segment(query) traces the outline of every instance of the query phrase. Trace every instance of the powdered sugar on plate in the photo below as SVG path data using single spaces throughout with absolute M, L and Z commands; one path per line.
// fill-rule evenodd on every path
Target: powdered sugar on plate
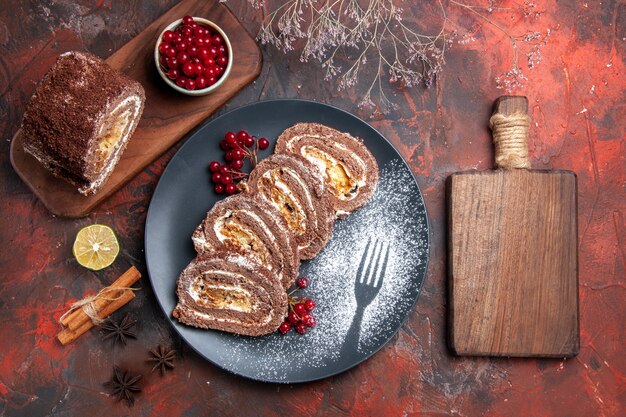
M 313 260 L 302 264 L 301 275 L 307 276 L 312 284 L 298 293 L 314 299 L 317 306 L 314 312 L 318 325 L 303 336 L 292 330 L 286 336 L 278 333 L 256 338 L 227 335 L 222 338 L 227 347 L 219 365 L 236 373 L 245 368 L 247 376 L 254 375 L 255 379 L 280 382 L 294 382 L 294 373 L 302 375 L 301 380 L 309 380 L 317 374 L 316 369 L 332 366 L 339 371 L 363 360 L 384 345 L 398 329 L 411 310 L 421 288 L 425 273 L 428 254 L 428 232 L 425 207 L 419 190 L 406 164 L 399 159 L 393 159 L 381 168 L 379 185 L 372 199 L 362 208 L 345 219 L 336 222 L 332 237 L 326 248 Z M 370 239 L 372 248 L 377 240 L 383 243 L 383 248 L 390 248 L 385 270 L 381 266 L 382 285 L 372 302 L 358 314 L 355 292 L 360 290 L 360 285 L 355 289 L 359 264 Z

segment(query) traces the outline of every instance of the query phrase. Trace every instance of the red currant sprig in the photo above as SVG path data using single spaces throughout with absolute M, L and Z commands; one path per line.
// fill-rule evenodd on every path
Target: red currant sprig
M 309 280 L 305 277 L 301 277 L 296 281 L 297 287 L 289 292 L 289 312 L 284 322 L 280 325 L 279 330 L 282 334 L 286 334 L 293 327 L 295 327 L 296 331 L 301 334 L 306 333 L 308 328 L 313 328 L 316 324 L 316 320 L 312 313 L 312 311 L 316 305 L 313 299 L 307 298 L 303 296 L 294 296 L 293 294 L 300 289 L 306 288 L 309 284 Z
M 214 189 L 217 194 L 233 194 L 238 191 L 237 183 L 248 176 L 248 173 L 243 172 L 244 161 L 248 159 L 253 169 L 258 161 L 258 151 L 267 149 L 269 146 L 269 140 L 263 137 L 257 140 L 254 136 L 250 135 L 247 131 L 242 130 L 237 133 L 231 132 L 227 132 L 219 143 L 220 148 L 224 153 L 224 158 L 226 162 L 223 164 L 218 161 L 211 161 L 209 165 L 209 169 L 212 174 L 211 179 L 214 184 Z

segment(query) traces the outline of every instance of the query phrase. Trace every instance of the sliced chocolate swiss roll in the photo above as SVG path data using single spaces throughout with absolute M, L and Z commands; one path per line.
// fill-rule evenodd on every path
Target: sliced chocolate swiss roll
M 173 312 L 173 316 L 182 323 L 199 328 L 212 329 L 251 336 L 257 336 L 267 334 L 277 330 L 287 313 L 288 306 L 287 295 L 279 280 L 271 271 L 243 256 L 235 253 L 221 252 L 211 252 L 200 255 L 183 270 L 178 279 L 177 287 L 178 303 Z
M 276 274 L 282 283 L 284 289 L 290 287 L 294 282 L 298 273 L 299 265 L 298 247 L 291 235 L 284 220 L 267 201 L 245 194 L 231 196 L 215 204 L 204 220 L 193 233 L 192 238 L 196 252 L 201 253 L 209 251 L 224 250 L 234 251 L 251 258 Z
M 144 105 L 145 93 L 141 84 L 116 70 L 100 59 L 88 53 L 72 51 L 62 54 L 40 82 L 27 107 L 22 124 L 22 133 L 25 151 L 29 153 L 54 175 L 76 186 L 79 192 L 85 195 L 96 193 L 112 172 L 140 120 Z
M 277 140 L 275 152 L 297 154 L 312 162 L 320 171 L 325 178 L 326 191 L 330 196 L 331 202 L 337 216 L 341 218 L 364 205 L 374 193 L 378 180 L 378 166 L 374 157 L 364 145 L 361 140 L 321 124 L 309 123 L 299 123 L 284 131 Z
M 299 252 L 300 259 L 311 259 L 324 247 L 331 235 L 333 224 L 333 212 L 325 193 L 323 180 L 317 169 L 305 159 L 296 155 L 280 154 L 274 154 L 260 162 L 251 173 L 249 179 L 241 185 L 249 193 L 257 195 L 272 204 L 285 220 L 289 229 L 296 241 Z

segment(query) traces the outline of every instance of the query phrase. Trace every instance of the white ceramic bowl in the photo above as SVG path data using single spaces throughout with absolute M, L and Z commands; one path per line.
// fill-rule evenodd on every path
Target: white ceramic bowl
M 166 31 L 170 30 L 174 31 L 182 22 L 182 18 L 173 22 L 164 29 L 159 36 L 154 51 L 154 59 L 158 72 L 163 80 L 173 89 L 183 94 L 193 96 L 201 96 L 209 94 L 221 86 L 227 79 L 231 71 L 233 64 L 233 50 L 229 39 L 222 29 L 216 24 L 209 20 L 194 16 L 193 19 L 200 24 L 211 27 L 213 29 L 222 36 L 223 39 L 228 51 L 228 63 L 223 74 L 216 83 L 203 89 L 193 90 L 188 90 L 180 87 L 173 82 L 162 70 L 160 64 L 160 59 L 159 46 L 162 41 L 163 35 Z

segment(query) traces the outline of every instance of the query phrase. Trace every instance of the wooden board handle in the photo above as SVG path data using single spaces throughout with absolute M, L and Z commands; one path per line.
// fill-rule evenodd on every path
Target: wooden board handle
M 530 118 L 528 115 L 528 101 L 526 97 L 522 96 L 501 96 L 495 101 L 493 114 L 490 120 L 490 127 L 492 132 L 495 149 L 495 164 L 496 168 L 512 169 L 530 168 L 530 163 L 528 157 L 528 132 L 530 124 Z

